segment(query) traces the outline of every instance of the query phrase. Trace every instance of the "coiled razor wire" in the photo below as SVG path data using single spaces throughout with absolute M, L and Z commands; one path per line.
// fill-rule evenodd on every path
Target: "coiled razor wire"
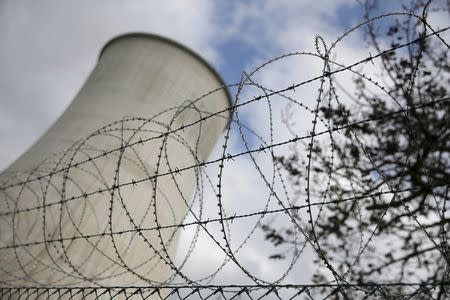
M 433 299 L 434 295 L 448 295 L 449 283 L 448 271 L 443 280 L 422 282 L 354 282 L 349 280 L 349 275 L 362 256 L 373 243 L 372 239 L 380 223 L 376 223 L 367 238 L 361 237 L 356 255 L 347 270 L 336 269 L 314 229 L 324 207 L 341 203 L 352 203 L 359 207 L 368 199 L 385 196 L 393 198 L 404 193 L 433 188 L 433 184 L 400 188 L 390 182 L 382 170 L 376 169 L 385 187 L 372 193 L 334 200 L 329 199 L 331 170 L 319 196 L 313 193 L 313 152 L 318 140 L 324 138 L 333 150 L 336 134 L 349 129 L 355 142 L 374 167 L 371 154 L 365 151 L 365 141 L 353 129 L 371 122 L 402 117 L 416 111 L 449 105 L 450 95 L 403 108 L 381 83 L 356 69 L 394 51 L 398 51 L 427 39 L 434 39 L 448 49 L 448 44 L 442 36 L 450 27 L 436 30 L 429 25 L 424 17 L 409 13 L 389 13 L 363 22 L 342 35 L 329 48 L 323 38 L 316 37 L 316 52 L 293 52 L 272 59 L 248 73 L 244 73 L 239 83 L 213 90 L 181 107 L 170 108 L 151 118 L 127 117 L 97 130 L 62 153 L 53 155 L 29 172 L 2 175 L 0 183 L 1 200 L 0 209 L 0 299 L 317 299 L 343 299 L 347 297 L 366 299 Z M 391 17 L 411 17 L 420 21 L 424 28 L 423 36 L 369 56 L 350 64 L 344 65 L 332 59 L 333 51 L 342 40 L 364 26 Z M 333 101 L 339 104 L 335 75 L 351 73 L 385 94 L 398 104 L 398 109 L 369 119 L 347 120 L 344 125 L 335 126 L 321 116 L 321 108 L 330 106 Z M 260 238 L 260 229 L 274 216 L 294 228 L 294 242 L 286 252 L 292 253 L 283 272 L 276 278 L 264 278 L 245 265 L 242 255 L 251 241 Z M 265 199 L 255 199 L 263 204 L 261 209 L 241 212 L 227 207 L 225 173 L 228 167 L 246 158 L 253 167 L 253 171 L 265 187 Z M 305 57 L 319 60 L 323 66 L 321 75 L 277 89 L 269 88 L 258 82 L 257 76 L 263 69 L 294 57 Z M 221 152 L 208 160 L 200 160 L 197 155 L 201 132 L 196 142 L 184 140 L 182 132 L 191 128 L 206 130 L 202 125 L 207 119 L 222 118 L 225 112 L 233 113 L 233 118 L 221 141 Z M 275 151 L 299 144 L 306 145 L 305 185 L 304 204 L 296 203 Z M 278 139 L 274 128 L 273 105 L 284 100 L 290 107 L 309 114 L 311 124 L 307 134 Z M 195 278 L 186 269 L 199 246 L 198 241 L 202 234 L 224 255 L 221 261 L 212 271 Z M 321 261 L 330 276 L 323 284 L 299 285 L 285 283 L 310 253 Z M 439 239 L 424 225 L 424 221 L 406 206 L 406 210 L 429 240 L 427 251 L 435 251 L 441 258 L 442 268 L 448 270 L 449 260 L 445 230 Z M 213 113 L 202 112 L 198 106 L 207 96 L 228 88 L 236 91 L 232 105 Z M 268 134 L 264 137 L 245 123 L 241 110 L 254 105 L 261 106 L 268 116 Z M 252 284 L 221 285 L 216 282 L 231 265 Z M 186 212 L 180 213 L 166 196 L 159 182 L 165 178 L 171 181 Z M 174 250 L 179 232 L 191 228 L 193 233 L 182 258 L 177 260 Z M 192 158 L 192 165 L 176 166 L 171 163 L 172 147 L 184 148 Z M 144 195 L 140 212 L 130 211 L 128 195 L 139 189 L 152 191 L 151 195 Z M 297 90 L 310 86 L 318 88 L 314 103 L 310 106 L 297 99 Z M 151 143 L 158 149 L 151 170 L 139 153 L 139 149 Z M 194 111 L 199 118 L 193 122 L 177 126 L 175 120 L 184 111 Z M 181 176 L 189 176 L 195 187 L 193 196 L 187 195 L 180 183 Z M 135 178 L 129 178 L 121 173 L 124 162 L 136 168 Z M 157 281 L 153 276 L 163 266 L 171 271 L 165 280 Z M 136 248 L 145 249 L 138 264 L 129 263 L 129 257 L 135 255 Z M 215 199 L 216 217 L 209 216 L 204 208 Z M 112 157 L 117 163 L 108 173 L 100 167 Z M 50 272 L 55 275 L 46 283 L 39 279 L 39 273 Z M 239 231 L 237 239 L 235 221 L 246 225 L 244 237 Z M 109 148 L 100 150 L 92 146 L 107 139 Z M 332 150 L 329 157 L 330 164 L 339 159 L 339 154 Z M 160 205 L 168 209 L 164 212 L 172 222 L 165 224 Z M 231 144 L 236 136 L 240 137 L 239 152 Z M 172 116 L 169 123 L 160 122 L 160 116 Z M 436 213 L 444 225 L 446 221 L 446 213 Z M 272 165 L 268 168 L 260 163 L 268 157 Z M 133 279 L 125 284 L 116 284 L 131 275 Z M 448 198 L 439 203 L 444 212 Z M 389 211 L 389 205 L 380 217 L 380 222 Z M 412 89 L 416 83 L 413 77 L 408 88 Z M 88 249 L 80 254 L 73 249 Z M 258 93 L 252 98 L 248 89 Z M 419 72 L 421 67 L 418 63 L 414 72 Z M 102 210 L 95 209 L 100 201 Z M 86 178 L 81 183 L 74 178 Z M 96 271 L 89 271 L 94 263 Z M 73 230 L 61 230 L 68 226 Z

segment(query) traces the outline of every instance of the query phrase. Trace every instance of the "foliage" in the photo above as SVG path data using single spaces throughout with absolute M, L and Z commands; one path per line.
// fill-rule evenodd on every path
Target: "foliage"
M 353 283 L 382 282 L 409 282 L 436 283 L 448 281 L 449 259 L 447 244 L 450 218 L 446 208 L 449 204 L 450 162 L 450 106 L 446 100 L 450 81 L 449 48 L 446 42 L 436 37 L 426 38 L 431 32 L 426 22 L 428 8 L 425 2 L 413 1 L 407 9 L 424 18 L 404 17 L 386 18 L 380 23 L 368 22 L 366 29 L 366 36 L 371 53 L 381 53 L 386 47 L 395 49 L 402 43 L 418 40 L 405 49 L 389 51 L 372 61 L 380 67 L 379 83 L 365 76 L 355 76 L 354 81 L 356 91 L 350 102 L 336 101 L 320 108 L 320 116 L 334 127 L 344 127 L 335 135 L 330 147 L 325 143 L 316 143 L 312 148 L 312 156 L 302 162 L 299 148 L 288 155 L 276 157 L 293 184 L 299 198 L 306 197 L 305 166 L 311 159 L 310 179 L 317 188 L 306 192 L 322 196 L 322 200 L 327 203 L 317 210 L 311 225 L 309 234 L 318 253 L 318 267 L 313 277 L 314 283 L 323 283 L 332 279 Z M 263 228 L 274 245 L 295 242 L 286 231 L 266 224 Z M 377 12 L 377 2 L 365 2 L 367 20 Z M 331 84 L 324 97 L 339 93 Z M 297 214 L 298 222 L 303 222 L 305 216 Z M 436 294 L 443 298 L 444 291 L 437 289 Z M 371 121 L 357 124 L 361 119 Z M 325 179 L 330 183 L 324 188 Z

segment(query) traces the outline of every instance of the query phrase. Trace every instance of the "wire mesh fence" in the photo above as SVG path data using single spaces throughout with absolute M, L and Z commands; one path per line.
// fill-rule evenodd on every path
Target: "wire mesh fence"
M 347 285 L 304 285 L 240 286 L 177 286 L 173 287 L 169 286 L 161 287 L 120 287 L 98 288 L 87 287 L 53 288 L 19 288 L 1 289 L 2 300 L 10 298 L 15 299 L 49 299 L 53 298 L 82 299 L 313 299 L 319 293 L 331 299 L 342 292 L 347 293 L 352 297 L 363 299 L 372 296 L 376 296 L 382 298 L 396 298 L 406 299 L 423 294 L 431 294 L 435 290 L 443 287 L 442 285 L 412 284 L 399 284 L 384 284 Z

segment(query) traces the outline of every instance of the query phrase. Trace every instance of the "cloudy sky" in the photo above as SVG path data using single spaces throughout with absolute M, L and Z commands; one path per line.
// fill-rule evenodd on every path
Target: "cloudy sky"
M 2 66 L 0 73 L 0 87 L 2 94 L 0 101 L 0 136 L 2 140 L 0 151 L 0 169 L 4 168 L 16 158 L 44 132 L 68 105 L 95 64 L 101 47 L 110 39 L 118 34 L 135 31 L 155 33 L 169 37 L 182 43 L 195 50 L 215 67 L 229 84 L 239 80 L 242 71 L 248 71 L 268 58 L 295 50 L 313 50 L 315 34 L 321 34 L 332 40 L 360 17 L 359 6 L 353 0 L 323 1 L 317 5 L 310 1 L 228 1 L 224 2 L 200 0 L 190 1 L 139 1 L 126 2 L 120 1 L 17 1 L 1 0 L 0 5 L 0 62 Z M 305 70 L 287 70 L 287 72 L 305 72 Z
M 314 41 L 316 35 L 320 35 L 329 45 L 341 34 L 360 21 L 363 13 L 356 0 L 323 0 L 319 1 L 301 0 L 227 1 L 192 0 L 188 1 L 158 1 L 66 0 L 50 1 L 0 0 L 0 93 L 0 170 L 5 168 L 39 138 L 69 104 L 96 63 L 99 52 L 103 45 L 114 36 L 129 32 L 148 32 L 166 36 L 182 43 L 196 51 L 214 66 L 228 84 L 239 82 L 242 71 L 248 72 L 270 58 L 294 51 L 309 51 L 315 53 Z M 253 199 L 264 198 L 267 191 L 250 158 L 242 158 L 239 162 L 229 165 L 224 179 L 225 197 L 231 215 L 236 209 L 247 212 L 263 209 L 264 202 L 258 203 Z M 313 59 L 300 57 L 279 62 L 258 73 L 255 79 L 272 89 L 279 89 L 321 74 L 321 63 Z M 262 242 L 261 234 L 255 234 L 255 238 L 247 243 L 240 256 L 244 265 L 260 278 L 271 280 L 284 273 L 287 263 L 266 260 L 273 250 Z M 362 31 L 354 33 L 341 43 L 333 54 L 338 61 L 346 63 L 364 58 L 368 53 L 364 46 Z M 186 267 L 191 268 L 192 276 L 212 272 L 204 261 L 220 264 L 224 256 L 219 252 L 211 251 L 206 238 L 200 240 L 191 264 Z M 239 111 L 244 122 L 264 137 L 268 134 L 268 115 L 265 107 L 256 108 Z M 281 113 L 287 103 L 274 103 L 274 141 L 281 141 L 291 136 L 281 121 Z M 304 260 L 297 264 L 288 281 L 292 283 L 303 283 L 309 280 L 312 266 L 310 261 Z M 314 103 L 317 86 L 312 85 L 304 88 L 300 97 L 306 105 Z M 231 266 L 216 279 L 224 283 L 233 283 L 239 271 Z M 248 233 L 244 231 L 252 225 L 243 223 L 234 229 L 237 242 Z M 300 125 L 307 123 L 308 116 L 299 114 L 298 119 L 299 136 L 308 130 Z M 238 131 L 234 129 L 232 139 L 235 149 L 243 149 Z M 270 170 L 271 162 L 260 157 L 261 170 Z M 344 85 L 349 84 L 352 78 L 344 76 L 338 80 Z M 181 238 L 182 243 L 189 240 L 189 232 Z M 220 153 L 216 148 L 211 156 Z

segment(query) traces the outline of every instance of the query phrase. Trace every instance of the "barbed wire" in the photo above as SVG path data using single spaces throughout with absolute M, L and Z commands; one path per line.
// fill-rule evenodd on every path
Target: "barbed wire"
M 408 299 L 446 298 L 449 290 L 449 264 L 447 226 L 450 220 L 446 213 L 449 183 L 434 183 L 427 168 L 427 184 L 401 186 L 376 162 L 360 129 L 376 122 L 400 119 L 410 120 L 413 113 L 448 109 L 450 97 L 446 94 L 418 103 L 402 105 L 394 93 L 358 68 L 396 52 L 431 39 L 448 51 L 449 45 L 442 36 L 450 27 L 435 29 L 428 23 L 425 10 L 420 16 L 411 12 L 391 13 L 365 20 L 336 39 L 329 47 L 320 35 L 315 40 L 316 52 L 293 52 L 276 57 L 243 74 L 240 82 L 215 89 L 179 107 L 172 107 L 150 118 L 129 116 L 96 130 L 63 152 L 50 156 L 32 170 L 0 175 L 0 298 L 5 299 L 45 299 L 56 298 L 79 299 L 307 299 L 373 298 Z M 338 44 L 357 30 L 392 17 L 411 17 L 424 27 L 420 36 L 365 57 L 350 64 L 343 64 L 332 58 Z M 334 125 L 323 113 L 334 106 L 345 107 L 339 95 L 336 76 L 348 74 L 365 82 L 391 100 L 397 107 L 367 118 L 355 118 L 343 109 L 343 122 Z M 412 249 L 402 248 L 395 258 L 364 270 L 358 266 L 375 246 L 377 234 L 394 207 L 401 207 L 411 220 L 408 225 L 421 235 L 422 242 Z M 338 266 L 317 229 L 328 210 L 338 210 L 346 204 L 355 207 L 359 229 L 358 246 L 344 269 Z M 371 167 L 380 185 L 369 192 L 359 191 L 350 176 L 341 184 L 350 186 L 352 196 L 335 198 L 331 182 L 342 170 L 332 169 L 346 157 L 336 146 L 343 135 L 351 139 Z M 259 82 L 258 73 L 276 64 L 297 57 L 317 59 L 322 67 L 320 75 L 273 90 Z M 413 256 L 420 260 L 433 259 L 440 273 L 418 282 L 398 280 L 373 281 L 369 275 L 388 267 L 412 260 Z M 252 166 L 252 173 L 260 182 L 256 206 L 249 208 L 231 207 L 230 203 L 244 202 L 248 199 L 226 198 L 234 187 L 229 187 L 226 172 L 235 170 L 240 162 Z M 276 277 L 258 272 L 247 266 L 245 255 L 261 256 L 268 254 L 248 251 L 250 243 L 262 243 L 266 238 L 276 247 L 286 244 L 281 252 L 292 254 Z M 307 114 L 311 124 L 306 135 L 300 135 L 288 124 L 292 136 L 277 138 L 274 112 L 281 100 L 298 110 Z M 209 160 L 202 159 L 199 153 L 207 128 L 202 127 L 207 120 L 223 120 L 225 112 L 233 115 L 221 141 L 222 148 Z M 328 275 L 316 284 L 286 284 L 306 261 L 314 260 Z M 222 255 L 208 271 L 192 275 L 191 269 L 200 241 Z M 303 174 L 294 174 L 303 180 L 303 184 L 289 185 L 294 169 L 287 169 L 281 156 L 298 146 L 303 146 Z M 201 103 L 225 89 L 236 89 L 232 104 L 211 113 L 201 109 Z M 406 201 L 407 196 L 428 191 L 435 203 L 429 205 L 432 216 L 423 216 Z M 246 123 L 244 109 L 262 109 L 268 116 L 267 129 L 263 134 Z M 329 145 L 326 177 L 317 176 L 318 145 Z M 405 94 L 411 95 L 422 67 L 422 46 Z M 242 276 L 240 283 L 248 282 L 252 284 L 226 285 L 216 283 L 228 272 Z M 297 99 L 301 89 L 311 87 L 317 90 L 310 105 Z M 383 207 L 377 219 L 368 225 L 366 211 L 381 203 Z M 420 152 L 420 140 L 410 133 L 416 152 L 407 152 L 404 162 Z M 181 230 L 190 232 L 190 241 L 177 250 Z M 179 124 L 180 115 L 188 113 L 196 117 L 192 122 Z M 275 221 L 290 237 L 289 241 L 270 226 Z M 188 157 L 186 165 L 175 165 L 173 156 Z M 352 276 L 360 270 L 368 276 L 357 281 Z M 97 148 L 98 140 L 107 140 L 108 148 Z M 278 264 L 283 255 L 267 255 Z M 404 174 L 406 163 L 399 167 Z

